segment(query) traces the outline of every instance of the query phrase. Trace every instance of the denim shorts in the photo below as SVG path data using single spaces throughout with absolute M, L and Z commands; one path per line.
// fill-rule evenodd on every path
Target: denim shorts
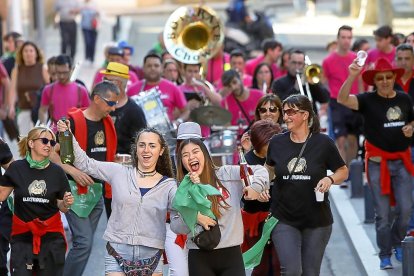
M 142 259 L 153 257 L 160 249 L 138 245 L 133 245 L 123 244 L 112 242 L 109 243 L 115 250 L 118 254 L 122 256 L 125 260 L 136 261 Z M 117 261 L 113 256 L 109 255 L 105 248 L 105 274 L 116 272 L 123 272 Z M 156 269 L 155 269 L 154 273 L 162 273 L 163 269 L 162 264 L 162 258 L 161 258 Z

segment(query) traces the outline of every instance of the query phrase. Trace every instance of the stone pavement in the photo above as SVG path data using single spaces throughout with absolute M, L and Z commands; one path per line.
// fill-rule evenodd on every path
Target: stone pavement
M 363 205 L 363 199 L 349 199 L 348 190 L 333 186 L 330 196 L 333 208 L 334 218 L 333 233 L 325 254 L 322 266 L 321 275 L 325 276 L 338 275 L 401 275 L 401 266 L 393 258 L 394 270 L 384 272 L 379 270 L 379 262 L 375 240 L 374 224 L 364 224 Z M 307 51 L 313 62 L 320 63 L 326 54 L 324 49 L 327 42 L 335 39 L 338 27 L 344 24 L 348 24 L 354 27 L 354 36 L 371 37 L 372 32 L 377 26 L 361 26 L 357 20 L 349 17 L 341 17 L 337 15 L 336 10 L 337 1 L 333 0 L 317 0 L 316 16 L 310 17 L 298 14 L 294 10 L 291 0 L 278 1 L 272 0 L 266 2 L 275 3 L 267 11 L 272 20 L 277 37 L 287 48 L 293 46 L 302 48 Z M 134 63 L 140 64 L 143 57 L 156 41 L 157 35 L 163 28 L 165 21 L 173 7 L 154 8 L 150 11 L 141 10 L 138 17 L 131 14 L 129 6 L 125 5 L 125 9 L 120 3 L 118 12 L 130 15 L 121 17 L 121 27 L 120 38 L 128 40 L 135 48 Z M 91 65 L 82 64 L 79 78 L 91 87 L 93 77 L 103 60 L 103 48 L 105 44 L 112 40 L 112 27 L 115 23 L 113 12 L 105 12 L 109 16 L 104 16 L 98 36 L 96 59 L 95 64 Z M 106 225 L 106 215 L 101 217 L 95 237 L 94 247 L 84 276 L 104 275 L 104 243 L 102 235 Z M 58 30 L 50 27 L 46 30 L 47 44 L 45 51 L 46 58 L 59 54 L 59 48 L 60 39 Z M 407 34 L 414 30 L 414 18 L 399 18 L 394 20 L 394 30 Z M 78 45 L 77 60 L 82 60 L 83 54 L 83 41 L 80 30 L 78 36 Z M 399 0 L 395 1 L 404 6 L 408 0 Z M 16 153 L 16 146 L 12 143 L 12 149 Z M 219 10 L 220 15 L 223 16 L 223 10 Z M 125 4 L 127 0 L 122 0 Z M 251 1 L 256 3 L 261 1 Z

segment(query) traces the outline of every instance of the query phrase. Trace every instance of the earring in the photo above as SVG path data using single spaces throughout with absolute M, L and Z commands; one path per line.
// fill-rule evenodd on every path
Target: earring
M 312 127 L 313 123 L 313 119 L 312 117 L 309 121 L 308 126 L 310 129 Z

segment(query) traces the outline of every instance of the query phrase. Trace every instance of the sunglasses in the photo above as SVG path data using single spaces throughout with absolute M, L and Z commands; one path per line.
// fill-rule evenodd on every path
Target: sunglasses
M 54 147 L 55 146 L 57 142 L 56 141 L 52 139 L 53 140 L 49 140 L 48 138 L 42 137 L 44 138 L 38 138 L 33 140 L 41 140 L 42 144 L 47 145 L 49 142 L 52 147 Z
M 278 109 L 277 107 L 271 107 L 267 108 L 263 107 L 259 107 L 261 108 L 258 108 L 258 111 L 262 114 L 266 113 L 268 111 L 271 113 L 275 113 L 279 110 Z
M 110 101 L 106 99 L 101 96 L 98 95 L 100 99 L 101 98 L 109 107 L 112 107 L 118 104 L 118 101 Z
M 374 80 L 378 82 L 381 81 L 385 80 L 388 81 L 392 80 L 394 78 L 394 74 L 388 74 L 386 75 L 376 75 L 374 78 Z
M 287 109 L 283 110 L 283 115 L 292 116 L 296 115 L 297 113 L 301 113 L 305 112 L 302 110 L 298 110 L 290 108 L 291 109 Z

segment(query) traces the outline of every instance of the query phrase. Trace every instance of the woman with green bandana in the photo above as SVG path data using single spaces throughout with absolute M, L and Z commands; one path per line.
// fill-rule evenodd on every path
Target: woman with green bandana
M 5 174 L 0 180 L 0 201 L 5 200 L 14 190 L 14 213 L 12 221 L 11 254 L 13 275 L 62 275 L 65 260 L 66 244 L 64 231 L 59 211 L 67 212 L 74 200 L 71 194 L 66 174 L 60 167 L 49 161 L 49 157 L 56 143 L 55 134 L 48 128 L 39 126 L 31 129 L 26 137 L 21 138 L 18 144 L 20 155 L 25 158 L 14 162 L 10 165 Z
M 200 139 L 190 138 L 182 141 L 179 148 L 177 158 L 177 179 L 181 182 L 172 206 L 179 212 L 171 212 L 171 229 L 178 234 L 189 234 L 186 245 L 189 250 L 188 262 L 189 268 L 189 275 L 206 276 L 223 275 L 244 275 L 245 271 L 240 246 L 243 241 L 243 226 L 240 209 L 240 201 L 243 196 L 247 199 L 256 199 L 259 193 L 269 188 L 269 180 L 267 171 L 261 166 L 252 166 L 254 176 L 250 186 L 244 187 L 240 177 L 240 166 L 229 166 L 215 167 L 206 147 Z M 204 230 L 217 232 L 217 223 L 219 230 L 219 242 L 207 249 L 201 249 L 200 239 L 194 238 Z M 193 200 L 188 201 L 189 195 Z

